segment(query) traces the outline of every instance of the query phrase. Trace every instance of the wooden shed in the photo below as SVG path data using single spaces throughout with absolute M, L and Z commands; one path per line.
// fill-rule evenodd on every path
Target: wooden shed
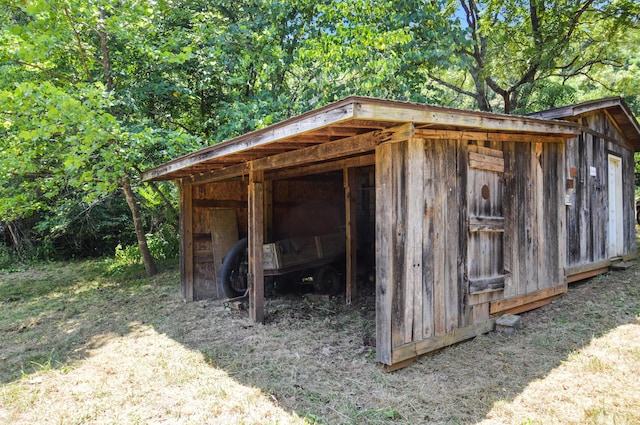
M 549 119 L 562 119 L 580 124 L 582 130 L 578 136 L 567 140 L 565 145 L 566 173 L 566 267 L 565 271 L 568 283 L 606 272 L 613 261 L 637 258 L 635 230 L 634 175 L 634 153 L 640 150 L 640 126 L 626 104 L 619 97 L 611 97 L 553 109 L 536 113 L 531 116 Z
M 357 269 L 372 263 L 375 268 L 377 361 L 392 369 L 428 352 L 492 330 L 496 314 L 532 309 L 567 291 L 565 269 L 576 254 L 567 244 L 568 237 L 581 238 L 582 227 L 567 231 L 572 209 L 585 200 L 568 199 L 568 188 L 578 192 L 582 181 L 569 188 L 570 175 L 584 173 L 581 146 L 585 137 L 623 131 L 615 128 L 588 130 L 579 123 L 538 118 L 511 116 L 360 97 L 352 97 L 182 157 L 143 173 L 143 180 L 175 180 L 180 188 L 181 264 L 181 289 L 186 301 L 219 296 L 216 277 L 227 249 L 239 238 L 248 236 L 249 315 L 253 320 L 264 321 L 264 245 L 285 238 L 329 234 L 340 228 L 347 235 L 344 270 L 346 303 L 358 297 Z M 623 159 L 623 209 L 629 208 L 629 177 L 633 143 L 608 135 L 619 142 L 604 142 L 612 152 L 620 152 Z M 635 250 L 630 233 L 623 237 L 626 251 Z M 606 157 L 597 164 L 599 174 L 606 170 Z M 624 232 L 630 232 L 628 214 L 625 210 Z

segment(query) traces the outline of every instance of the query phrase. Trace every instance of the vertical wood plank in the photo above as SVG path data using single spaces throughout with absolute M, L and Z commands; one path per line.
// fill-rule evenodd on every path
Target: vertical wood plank
M 557 184 L 557 198 L 558 206 L 556 210 L 558 223 L 558 231 L 557 235 L 558 249 L 558 256 L 557 272 L 560 279 L 559 281 L 563 283 L 566 281 L 564 269 L 566 264 L 567 240 L 567 228 L 565 202 L 565 190 L 563 184 Z M 565 182 L 567 178 L 568 170 L 566 166 L 565 151 L 563 144 L 557 144 L 556 147 L 557 160 L 556 167 L 556 172 L 561 182 Z
M 429 338 L 434 336 L 434 268 L 435 264 L 434 257 L 434 229 L 435 211 L 438 209 L 434 199 L 435 187 L 434 146 L 435 142 L 432 140 L 424 140 L 424 185 L 423 183 L 424 204 L 423 243 L 422 262 L 423 266 L 422 289 L 423 306 L 422 313 L 422 334 L 423 338 Z
M 193 187 L 188 184 L 180 184 L 179 188 L 180 194 L 180 229 L 182 236 L 180 243 L 181 292 L 184 300 L 188 302 L 194 301 L 194 267 L 193 234 Z
M 406 327 L 412 328 L 411 319 L 413 315 L 406 311 L 411 308 L 410 300 L 407 296 L 407 279 L 406 270 L 407 252 L 406 237 L 409 224 L 406 219 L 407 203 L 406 191 L 407 187 L 407 176 L 405 166 L 405 159 L 407 155 L 407 142 L 402 142 L 392 143 L 391 150 L 391 195 L 392 203 L 386 207 L 391 209 L 393 226 L 391 243 L 393 260 L 392 279 L 393 291 L 392 314 L 392 347 L 397 347 L 404 344 L 406 335 L 405 331 Z
M 248 224 L 249 252 L 249 314 L 251 320 L 260 323 L 264 323 L 264 273 L 263 269 L 264 217 L 264 175 L 262 171 L 251 171 L 249 183 L 249 220 Z
M 447 332 L 451 332 L 459 328 L 459 306 L 460 302 L 459 295 L 458 272 L 458 236 L 457 232 L 460 224 L 460 207 L 458 204 L 458 191 L 462 190 L 466 190 L 466 185 L 463 189 L 458 183 L 457 154 L 457 141 L 452 140 L 445 143 L 444 162 L 445 172 L 444 197 L 446 204 L 445 209 L 446 213 L 444 217 L 444 230 L 445 280 L 445 285 L 446 321 L 445 328 Z
M 468 142 L 463 140 L 457 141 L 457 198 L 456 202 L 459 212 L 457 232 L 458 255 L 457 262 L 458 310 L 459 321 L 458 327 L 462 328 L 470 325 L 474 322 L 468 307 L 469 299 L 469 287 L 466 277 L 465 279 L 468 257 L 468 232 L 469 224 L 468 201 L 466 194 L 466 190 L 469 176 L 468 165 L 469 158 Z
M 434 196 L 433 201 L 434 209 L 433 232 L 433 244 L 432 242 L 434 256 L 433 267 L 433 278 L 434 284 L 433 289 L 434 321 L 434 335 L 438 336 L 446 334 L 446 312 L 447 306 L 446 289 L 447 285 L 446 281 L 447 277 L 446 270 L 446 232 L 447 200 L 446 179 L 441 176 L 446 176 L 445 155 L 445 143 L 434 143 L 434 151 L 433 163 L 436 179 L 434 183 Z
M 535 173 L 532 203 L 532 207 L 535 211 L 535 219 L 531 227 L 535 229 L 532 239 L 532 252 L 531 277 L 527 289 L 528 293 L 534 292 L 541 289 L 541 285 L 545 285 L 544 281 L 545 267 L 546 265 L 544 259 L 546 241 L 544 237 L 545 235 L 545 227 L 544 204 L 549 201 L 544 198 L 544 187 L 545 183 L 543 169 L 543 150 L 542 143 L 533 143 L 534 153 L 533 157 L 532 172 Z
M 380 362 L 388 365 L 392 363 L 391 316 L 393 293 L 392 271 L 394 267 L 393 256 L 389 254 L 392 247 L 391 235 L 394 227 L 391 208 L 392 198 L 392 191 L 391 144 L 383 144 L 376 147 L 375 156 L 376 226 L 376 359 Z
M 347 304 L 351 304 L 353 299 L 357 296 L 357 247 L 358 243 L 357 236 L 357 169 L 353 168 L 344 168 L 343 173 L 345 195 L 346 243 L 346 291 L 345 300 Z
M 408 258 L 405 261 L 406 289 L 406 300 L 413 305 L 407 309 L 407 316 L 411 313 L 411 317 L 405 317 L 406 326 L 405 331 L 405 342 L 423 339 L 423 289 L 422 285 L 423 267 L 422 258 L 423 250 L 424 200 L 424 169 L 425 165 L 423 140 L 411 138 L 407 143 L 408 148 L 405 165 L 407 173 L 407 221 L 409 228 L 406 238 L 406 254 Z

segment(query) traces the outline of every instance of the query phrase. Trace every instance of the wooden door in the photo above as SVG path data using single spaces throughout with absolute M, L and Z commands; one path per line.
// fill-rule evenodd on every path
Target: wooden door
M 624 222 L 623 215 L 622 182 L 622 159 L 617 156 L 608 154 L 608 197 L 609 203 L 608 232 L 609 258 L 622 255 L 624 252 L 624 233 L 623 226 Z
M 504 271 L 503 239 L 504 235 L 503 186 L 504 160 L 502 151 L 473 145 L 469 145 L 469 160 L 467 186 L 467 197 L 469 221 L 467 248 L 467 278 L 469 286 L 469 294 L 475 294 L 494 291 L 503 289 L 505 280 Z

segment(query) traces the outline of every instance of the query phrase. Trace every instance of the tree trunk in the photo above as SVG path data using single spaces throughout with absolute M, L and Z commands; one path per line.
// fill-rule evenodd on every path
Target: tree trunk
M 128 178 L 124 178 L 121 183 L 127 202 L 132 214 L 138 244 L 147 275 L 152 276 L 157 273 L 157 269 L 148 247 L 145 233 L 143 227 L 138 204 Z

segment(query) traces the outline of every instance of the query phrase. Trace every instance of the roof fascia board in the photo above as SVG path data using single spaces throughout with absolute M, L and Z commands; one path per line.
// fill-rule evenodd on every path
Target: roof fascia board
M 349 97 L 343 101 L 292 118 L 262 129 L 251 132 L 235 138 L 211 146 L 168 162 L 158 167 L 142 172 L 142 181 L 151 180 L 192 165 L 232 153 L 236 153 L 288 137 L 301 134 L 310 130 L 348 120 L 354 116 L 354 104 Z
M 564 134 L 569 136 L 578 134 L 578 127 L 573 123 L 510 115 L 502 115 L 460 110 L 431 107 L 408 107 L 401 105 L 368 102 L 356 104 L 355 116 L 359 119 L 365 119 L 401 122 L 412 122 L 418 125 L 449 126 L 481 129 L 485 132 L 501 131 L 508 132 L 527 132 L 553 134 Z

